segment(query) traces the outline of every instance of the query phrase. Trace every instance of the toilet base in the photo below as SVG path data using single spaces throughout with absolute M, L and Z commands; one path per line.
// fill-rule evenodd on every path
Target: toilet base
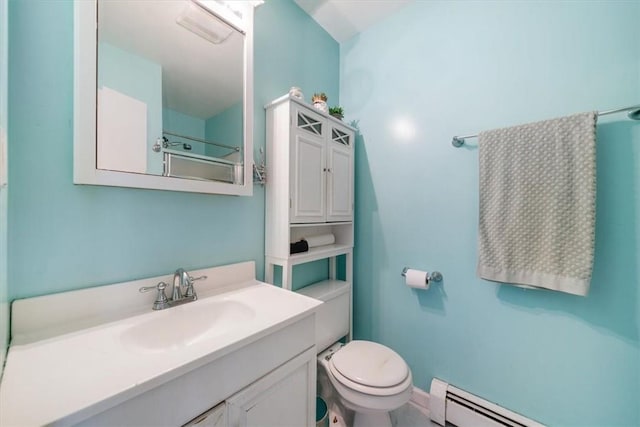
M 354 417 L 353 427 L 392 427 L 390 416 L 389 412 L 355 412 Z

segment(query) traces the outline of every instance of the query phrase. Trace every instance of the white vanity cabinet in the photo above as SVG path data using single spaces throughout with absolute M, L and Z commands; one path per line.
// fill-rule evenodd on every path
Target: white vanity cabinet
M 316 358 L 314 337 L 315 317 L 310 315 L 249 345 L 238 349 L 215 361 L 178 377 L 171 381 L 83 421 L 77 424 L 84 426 L 145 425 L 169 425 L 225 427 L 278 426 L 313 426 L 315 422 Z

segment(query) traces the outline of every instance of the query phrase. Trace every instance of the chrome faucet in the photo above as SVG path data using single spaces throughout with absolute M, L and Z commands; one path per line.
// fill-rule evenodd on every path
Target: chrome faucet
M 174 273 L 173 282 L 172 301 L 180 301 L 183 297 L 182 292 L 182 288 L 187 286 L 189 282 L 189 276 L 187 272 L 182 268 L 178 268 Z
M 179 268 L 174 272 L 172 295 L 170 299 L 165 295 L 165 290 L 168 285 L 163 281 L 154 286 L 143 287 L 139 288 L 139 292 L 145 292 L 156 289 L 158 293 L 153 305 L 153 310 L 160 310 L 190 302 L 197 300 L 197 295 L 194 286 L 194 281 L 207 279 L 207 276 L 193 277 L 188 274 L 183 268 Z M 184 295 L 181 288 L 185 288 Z

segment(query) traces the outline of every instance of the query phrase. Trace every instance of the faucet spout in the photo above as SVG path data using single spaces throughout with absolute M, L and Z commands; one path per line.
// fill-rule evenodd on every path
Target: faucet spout
M 182 268 L 178 268 L 174 274 L 173 283 L 172 300 L 175 301 L 181 300 L 183 298 L 182 289 L 184 287 L 186 288 L 189 282 L 189 276 L 187 272 Z

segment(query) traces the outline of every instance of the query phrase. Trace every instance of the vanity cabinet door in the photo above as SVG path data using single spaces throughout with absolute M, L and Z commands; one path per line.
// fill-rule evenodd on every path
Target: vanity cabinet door
M 226 406 L 225 401 L 204 413 L 200 415 L 184 425 L 183 427 L 226 427 L 226 421 L 225 417 L 226 411 Z
M 235 395 L 226 401 L 228 427 L 260 427 L 303 426 L 313 427 L 315 423 L 315 403 L 316 375 L 315 346 L 274 371 Z

